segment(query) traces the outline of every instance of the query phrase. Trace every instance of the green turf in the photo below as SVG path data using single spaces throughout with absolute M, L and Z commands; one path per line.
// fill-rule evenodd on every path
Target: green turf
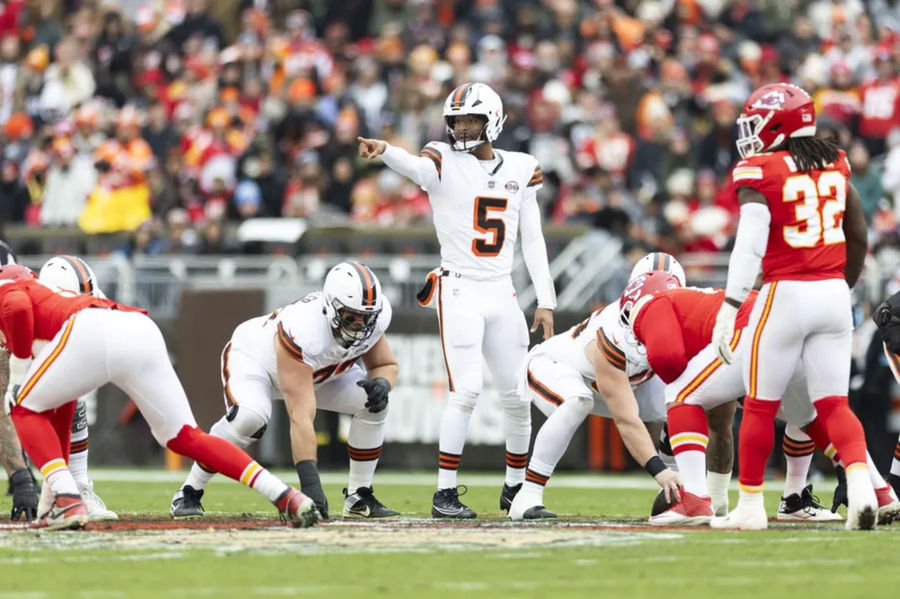
M 723 533 L 710 530 L 612 533 L 596 532 L 594 544 L 582 546 L 547 544 L 507 550 L 501 540 L 491 549 L 447 547 L 441 539 L 428 548 L 386 550 L 378 546 L 321 552 L 304 550 L 302 530 L 295 531 L 296 542 L 248 551 L 232 544 L 229 531 L 218 531 L 222 541 L 208 548 L 118 546 L 114 551 L 98 547 L 91 532 L 45 533 L 0 530 L 0 571 L 5 574 L 0 598 L 82 597 L 86 598 L 303 596 L 360 598 L 461 596 L 490 597 L 592 597 L 605 596 L 685 598 L 714 597 L 769 599 L 777 597 L 883 597 L 893 593 L 892 581 L 896 580 L 895 548 L 900 540 L 900 526 L 873 532 L 845 532 L 840 525 L 813 527 L 798 525 L 754 533 Z M 548 506 L 562 514 L 594 515 L 618 520 L 644 517 L 655 493 L 651 490 L 552 487 L 545 493 Z M 95 489 L 127 519 L 130 513 L 165 513 L 176 482 L 113 483 L 100 478 Z M 276 516 L 268 503 L 234 484 L 211 484 L 203 503 L 209 512 L 246 513 Z M 432 484 L 377 484 L 376 492 L 385 504 L 413 515 L 424 515 L 430 504 Z M 497 516 L 497 486 L 472 486 L 464 499 L 479 513 Z M 325 484 L 334 513 L 340 508 L 340 482 Z M 778 492 L 768 493 L 769 511 L 774 511 Z M 328 534 L 354 535 L 354 529 L 332 530 Z M 498 539 L 509 533 L 495 530 Z M 116 533 L 128 538 L 138 533 Z

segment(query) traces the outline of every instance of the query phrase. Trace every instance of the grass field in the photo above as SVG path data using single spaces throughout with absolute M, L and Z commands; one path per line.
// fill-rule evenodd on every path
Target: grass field
M 427 519 L 434 474 L 379 473 L 376 477 L 376 495 L 387 505 L 404 512 L 404 519 L 379 523 L 335 520 L 312 529 L 297 530 L 279 526 L 274 508 L 251 491 L 227 481 L 213 481 L 204 498 L 208 518 L 188 525 L 173 525 L 167 516 L 168 503 L 183 474 L 156 470 L 94 470 L 96 490 L 128 523 L 126 531 L 94 524 L 88 531 L 45 533 L 11 528 L 7 520 L 0 520 L 0 599 L 78 598 L 307 596 L 324 597 L 430 597 L 452 595 L 483 597 L 585 597 L 608 596 L 684 598 L 883 597 L 893 594 L 898 575 L 894 554 L 900 540 L 900 525 L 871 532 L 846 532 L 841 525 L 772 525 L 769 531 L 734 533 L 687 529 L 652 529 L 643 522 L 656 491 L 648 476 L 557 475 L 546 491 L 547 506 L 564 517 L 551 524 L 510 524 L 498 513 L 499 475 L 463 475 L 460 480 L 470 486 L 463 500 L 482 516 L 475 522 L 449 523 Z M 343 474 L 326 474 L 324 480 L 333 513 L 339 514 Z M 831 482 L 823 480 L 817 491 L 823 501 L 830 500 Z M 774 514 L 779 493 L 775 488 L 767 493 L 767 508 Z

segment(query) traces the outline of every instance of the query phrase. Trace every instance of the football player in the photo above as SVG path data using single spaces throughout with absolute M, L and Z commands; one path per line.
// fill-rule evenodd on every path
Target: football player
M 739 361 L 741 352 L 748 350 L 749 336 L 743 333 L 757 294 L 752 290 L 737 315 L 733 343 L 735 362 L 727 365 L 718 357 L 716 347 L 710 343 L 714 320 L 726 293 L 720 289 L 683 288 L 658 293 L 640 301 L 631 311 L 630 326 L 636 337 L 644 346 L 650 366 L 667 385 L 668 428 L 673 452 L 684 483 L 684 490 L 678 503 L 651 517 L 651 524 L 670 525 L 694 525 L 707 523 L 717 512 L 707 490 L 706 449 L 708 438 L 706 411 L 729 402 L 743 391 L 742 369 Z M 817 416 L 805 390 L 805 382 L 802 375 L 791 380 L 778 416 L 788 422 L 784 443 L 787 465 L 785 491 L 776 518 L 788 521 L 825 521 L 842 519 L 813 501 L 811 485 L 805 485 L 815 443 L 802 431 Z M 900 509 L 900 504 L 869 458 L 870 474 L 879 502 L 879 521 L 889 523 Z
M 654 477 L 668 499 L 675 501 L 680 483 L 678 475 L 663 464 L 645 423 L 662 423 L 665 418 L 662 383 L 655 376 L 646 360 L 646 355 L 626 326 L 627 315 L 638 296 L 682 285 L 678 277 L 663 271 L 640 274 L 626 287 L 619 301 L 595 312 L 569 330 L 539 344 L 529 352 L 521 377 L 523 397 L 532 401 L 548 417 L 537 434 L 524 485 L 513 501 L 509 513 L 511 520 L 555 518 L 544 506 L 543 490 L 578 427 L 592 413 L 613 419 L 625 445 L 634 459 Z
M 876 324 L 884 346 L 884 350 L 887 360 L 896 380 L 900 383 L 900 292 L 892 296 L 877 308 L 873 315 L 873 319 Z M 893 490 L 900 495 L 900 440 L 898 440 L 894 453 L 889 476 Z
M 88 425 L 85 398 L 78 398 L 75 409 L 72 426 L 69 456 L 69 469 L 76 482 L 91 521 L 117 520 L 119 516 L 113 511 L 108 509 L 103 501 L 93 490 L 93 483 L 87 473 L 88 451 Z M 38 279 L 44 284 L 68 293 L 91 295 L 100 298 L 107 298 L 98 284 L 94 272 L 87 263 L 78 257 L 65 255 L 51 258 L 41 268 Z M 45 485 L 42 489 L 37 513 L 45 513 L 52 503 L 53 495 L 49 486 Z
M 33 526 L 52 529 L 80 528 L 90 519 L 67 463 L 75 398 L 111 381 L 134 400 L 158 442 L 179 454 L 196 459 L 266 496 L 294 526 L 310 526 L 320 519 L 313 500 L 279 480 L 233 444 L 211 436 L 198 429 L 185 394 L 172 368 L 162 335 L 143 310 L 87 295 L 66 296 L 37 281 L 34 272 L 21 265 L 0 266 L 0 339 L 11 354 L 9 363 L 10 375 L 3 406 L 9 412 L 23 447 L 44 476 L 44 484 L 51 487 L 55 496 L 49 509 Z
M 526 358 L 529 339 L 525 317 L 517 301 L 510 274 L 519 229 L 524 260 L 536 290 L 537 306 L 531 331 L 543 328 L 543 339 L 553 336 L 553 312 L 556 302 L 541 226 L 537 195 L 544 179 L 538 161 L 529 154 L 500 150 L 493 146 L 505 122 L 501 98 L 488 85 L 468 82 L 451 91 L 444 104 L 443 111 L 449 143 L 434 141 L 427 144 L 416 157 L 381 140 L 359 138 L 359 154 L 366 159 L 381 158 L 390 168 L 411 179 L 428 193 L 434 216 L 433 220 L 441 249 L 441 266 L 432 278 L 429 292 L 424 294 L 423 303 L 437 303 L 438 321 L 450 392 L 442 418 L 439 443 L 439 474 L 431 511 L 434 518 L 474 518 L 477 514 L 459 500 L 457 480 L 469 419 L 483 388 L 482 363 L 486 360 L 501 398 L 506 442 L 506 475 L 500 498 L 500 509 L 507 509 L 524 481 L 530 435 L 530 406 L 519 397 L 515 366 Z
M 327 272 L 322 291 L 309 294 L 289 305 L 239 324 L 222 353 L 221 366 L 226 415 L 212 426 L 209 434 L 227 439 L 244 449 L 263 436 L 271 416 L 273 397 L 283 397 L 289 417 L 292 455 L 303 493 L 313 498 L 322 516 L 328 518 L 328 503 L 318 475 L 316 437 L 313 422 L 317 409 L 352 415 L 348 443 L 350 470 L 342 511 L 345 517 L 382 518 L 400 515 L 379 502 L 372 492 L 372 478 L 382 450 L 389 393 L 396 381 L 398 365 L 384 334 L 391 321 L 392 310 L 373 271 L 358 262 L 342 262 Z M 174 518 L 203 516 L 201 497 L 214 472 L 198 461 L 173 498 L 170 512 Z
M 759 529 L 768 526 L 763 494 L 765 466 L 774 442 L 774 418 L 791 378 L 801 365 L 817 415 L 806 431 L 814 439 L 831 440 L 845 464 L 849 503 L 846 525 L 847 529 L 869 529 L 876 525 L 878 503 L 868 472 L 864 432 L 847 401 L 852 323 L 849 287 L 856 283 L 866 251 L 867 231 L 857 192 L 849 182 L 850 171 L 846 156 L 833 142 L 816 138 L 815 108 L 809 95 L 797 86 L 780 83 L 763 86 L 750 95 L 737 121 L 739 132 L 737 148 L 742 158 L 732 170 L 733 185 L 740 205 L 740 220 L 729 264 L 725 299 L 716 317 L 712 339 L 724 363 L 733 361 L 731 343 L 739 308 L 753 286 L 762 267 L 763 285 L 746 327 L 752 344 L 743 357 L 745 396 L 739 448 L 740 489 L 738 506 L 726 517 L 710 522 L 716 528 Z

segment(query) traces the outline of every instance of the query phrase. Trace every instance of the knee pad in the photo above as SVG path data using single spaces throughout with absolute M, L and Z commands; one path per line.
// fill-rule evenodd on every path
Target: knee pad
M 237 434 L 255 440 L 260 439 L 266 430 L 268 421 L 268 417 L 262 415 L 251 409 L 237 405 L 233 405 L 227 412 L 225 419 L 231 426 Z
M 463 411 L 470 413 L 473 411 L 477 401 L 478 395 L 470 392 L 457 392 L 449 392 L 448 406 L 453 406 Z

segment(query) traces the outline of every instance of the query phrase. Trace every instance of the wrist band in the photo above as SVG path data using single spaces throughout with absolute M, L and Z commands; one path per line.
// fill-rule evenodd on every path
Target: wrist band
M 726 297 L 724 301 L 728 304 L 735 308 L 740 308 L 742 304 L 743 303 L 731 298 Z
M 651 457 L 644 466 L 645 470 L 652 476 L 654 477 L 661 472 L 667 468 L 663 461 L 657 455 Z

